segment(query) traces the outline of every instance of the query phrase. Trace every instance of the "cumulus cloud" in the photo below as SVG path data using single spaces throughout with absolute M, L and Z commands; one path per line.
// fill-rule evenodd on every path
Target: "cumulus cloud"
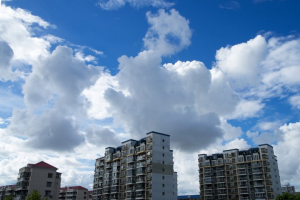
M 300 149 L 299 145 L 300 139 L 300 122 L 295 122 L 297 123 L 292 123 L 286 124 L 280 127 L 280 132 L 281 130 L 283 135 L 282 140 L 281 140 L 275 145 L 273 145 L 275 154 L 277 155 L 280 173 L 281 175 L 281 183 L 284 184 L 291 183 L 296 186 L 297 191 L 300 187 L 300 182 L 298 178 L 300 174 L 300 163 L 299 156 Z
M 125 6 L 126 3 L 135 8 L 139 8 L 143 7 L 150 6 L 161 8 L 167 8 L 172 6 L 174 4 L 164 0 L 99 0 L 98 4 L 102 9 L 107 10 L 116 10 Z
M 223 135 L 222 129 L 219 128 L 220 120 L 217 114 L 212 112 L 198 112 L 195 106 L 197 103 L 197 96 L 206 96 L 211 80 L 209 71 L 200 64 L 190 67 L 186 67 L 184 62 L 181 66 L 186 69 L 178 70 L 170 70 L 170 64 L 165 68 L 160 67 L 161 58 L 157 53 L 150 51 L 144 51 L 134 58 L 130 58 L 123 56 L 119 58 L 120 66 L 120 71 L 116 77 L 121 88 L 128 90 L 129 95 L 125 95 L 123 92 L 112 89 L 108 89 L 105 93 L 105 99 L 109 102 L 112 115 L 116 121 L 121 121 L 126 130 L 136 137 L 140 137 L 146 132 L 154 130 L 170 134 L 174 145 L 179 148 L 186 151 L 193 151 L 197 149 L 201 146 L 206 146 Z M 185 70 L 185 75 L 179 74 L 180 73 Z M 188 136 L 183 139 L 182 135 Z M 195 81 L 201 79 L 204 81 Z
M 151 50 L 158 51 L 163 55 L 170 55 L 175 53 L 190 45 L 190 41 L 192 33 L 189 27 L 189 21 L 183 17 L 174 9 L 170 10 L 170 14 L 164 11 L 166 10 L 160 9 L 157 14 L 152 14 L 151 12 L 147 12 L 147 19 L 150 26 L 146 35 L 144 39 L 144 45 L 147 49 Z
M 114 131 L 106 127 L 89 126 L 85 131 L 86 133 L 86 135 L 85 135 L 88 142 L 98 146 L 100 146 L 103 148 L 105 148 L 109 146 L 118 146 L 122 143 L 121 142 L 117 136 Z
M 222 48 L 216 52 L 217 67 L 219 68 L 232 79 L 231 84 L 238 88 L 243 88 L 249 86 L 254 86 L 260 84 L 260 65 L 264 58 L 267 45 L 265 38 L 259 35 L 253 39 L 248 41 L 247 43 L 238 44 L 231 47 Z
M 147 14 L 150 27 L 144 39 L 147 50 L 141 52 L 135 57 L 131 57 L 123 56 L 118 59 L 120 72 L 112 79 L 108 74 L 106 80 L 114 80 L 114 84 L 105 86 L 101 81 L 102 77 L 99 79 L 101 84 L 97 83 L 95 87 L 87 90 L 83 93 L 91 100 L 93 106 L 98 104 L 97 108 L 101 108 L 102 115 L 92 115 L 95 117 L 105 118 L 105 114 L 114 119 L 114 123 L 119 124 L 129 133 L 135 138 L 142 137 L 144 133 L 153 130 L 163 132 L 171 135 L 173 143 L 175 147 L 185 151 L 195 151 L 206 147 L 217 139 L 223 137 L 225 129 L 220 127 L 221 125 L 220 116 L 233 112 L 240 99 L 231 87 L 223 73 L 207 69 L 203 63 L 198 61 L 186 62 L 179 61 L 174 64 L 169 63 L 162 66 L 161 62 L 164 55 L 172 54 L 188 46 L 190 42 L 191 32 L 188 25 L 188 21 L 181 17 L 177 11 L 173 10 L 168 13 L 161 9 L 157 14 Z M 169 38 L 165 36 L 170 33 L 179 37 L 179 42 L 175 43 L 169 43 Z M 226 129 L 235 130 L 236 136 L 240 134 L 238 128 L 231 127 L 227 124 Z M 103 104 L 102 96 L 109 105 Z M 101 104 L 97 103 L 97 98 L 100 98 Z M 95 88 L 100 89 L 97 95 Z M 177 22 L 182 25 L 173 25 Z M 183 139 L 182 135 L 188 136 Z M 228 139 L 233 137 L 228 136 Z
M 14 81 L 20 74 L 19 71 L 13 71 L 11 65 L 11 61 L 13 57 L 13 51 L 9 45 L 8 46 L 7 42 L 3 41 L 0 38 L 0 55 L 1 59 L 0 64 L 0 81 L 6 81 L 10 80 Z
M 37 64 L 33 65 L 31 74 L 26 79 L 23 88 L 24 98 L 27 109 L 14 111 L 9 129 L 13 134 L 25 137 L 30 146 L 40 149 L 51 149 L 55 151 L 70 150 L 84 142 L 84 138 L 80 132 L 80 125 L 85 122 L 86 110 L 87 105 L 85 100 L 81 95 L 82 91 L 94 83 L 99 75 L 99 70 L 93 66 L 87 66 L 81 61 L 74 58 L 72 50 L 66 47 L 59 46 L 52 52 L 50 56 L 44 59 L 40 59 Z
M 50 24 L 39 17 L 33 15 L 29 12 L 19 8 L 15 9 L 10 8 L 2 5 L 0 15 L 0 36 L 2 40 L 6 41 L 12 50 L 14 54 L 13 61 L 17 60 L 23 62 L 27 64 L 32 64 L 36 61 L 39 56 L 48 56 L 48 50 L 50 46 L 49 42 L 41 38 L 35 37 L 30 27 L 33 26 L 38 26 L 44 29 L 52 26 Z M 30 46 L 32 48 L 27 48 Z
M 234 112 L 229 115 L 226 116 L 227 119 L 243 119 L 257 117 L 264 107 L 264 105 L 261 101 L 257 100 L 241 100 L 236 107 L 234 111 Z
M 290 100 L 290 104 L 294 107 L 298 109 L 300 109 L 300 95 L 295 95 L 291 97 L 290 96 L 289 102 Z

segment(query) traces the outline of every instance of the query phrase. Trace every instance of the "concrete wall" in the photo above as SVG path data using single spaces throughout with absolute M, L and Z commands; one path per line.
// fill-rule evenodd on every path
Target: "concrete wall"
M 56 171 L 55 169 L 47 168 L 40 168 L 34 167 L 36 168 L 31 168 L 31 176 L 29 184 L 28 193 L 29 194 L 33 192 L 33 190 L 35 190 L 39 191 L 43 198 L 45 196 L 46 192 L 47 191 L 51 191 L 50 194 L 52 195 L 52 199 L 57 199 L 58 199 L 59 192 L 60 186 L 60 180 L 58 179 L 56 179 Z M 53 173 L 52 178 L 48 178 L 48 174 L 51 173 Z M 51 182 L 51 187 L 49 187 L 47 186 L 47 182 Z M 48 197 L 48 199 L 51 199 L 51 198 Z

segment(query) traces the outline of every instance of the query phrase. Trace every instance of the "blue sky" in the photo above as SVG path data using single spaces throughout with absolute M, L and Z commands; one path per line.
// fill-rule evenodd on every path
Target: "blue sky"
M 2 1 L 0 17 L 0 135 L 3 139 L 0 143 L 0 164 L 4 167 L 0 174 L 0 185 L 15 183 L 18 168 L 28 163 L 43 160 L 59 168 L 64 175 L 61 185 L 81 185 L 91 188 L 94 159 L 103 155 L 105 146 L 117 146 L 120 142 L 129 138 L 139 139 L 152 130 L 170 134 L 174 151 L 175 169 L 178 173 L 179 194 L 198 194 L 197 153 L 216 153 L 228 148 L 246 149 L 265 142 L 273 145 L 278 158 L 282 184 L 289 183 L 300 189 L 299 175 L 300 167 L 299 155 L 300 129 L 299 115 L 300 103 L 300 40 L 299 36 L 300 18 L 298 10 L 300 2 L 295 0 L 202 0 L 175 1 L 153 0 L 149 1 L 123 0 L 89 0 L 85 1 L 53 0 L 18 0 Z M 182 163 L 191 163 L 188 167 Z

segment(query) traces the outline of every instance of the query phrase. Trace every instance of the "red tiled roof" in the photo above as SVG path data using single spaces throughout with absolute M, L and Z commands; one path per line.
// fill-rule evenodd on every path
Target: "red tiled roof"
M 81 190 L 86 190 L 88 189 L 81 186 L 70 186 L 72 187 L 68 187 L 60 188 L 60 190 L 74 189 L 76 190 L 83 189 Z
M 49 168 L 56 169 L 57 171 L 57 168 L 43 161 L 40 162 L 32 165 L 32 167 L 36 167 Z

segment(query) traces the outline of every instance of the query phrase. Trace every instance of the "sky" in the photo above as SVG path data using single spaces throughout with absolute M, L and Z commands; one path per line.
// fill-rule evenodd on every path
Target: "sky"
M 211 154 L 234 148 L 247 149 L 265 143 L 272 145 L 277 156 L 282 184 L 290 183 L 300 190 L 300 121 L 300 17 L 298 0 L 127 0 L 25 0 L 1 0 L 0 10 L 0 185 L 15 184 L 19 168 L 29 163 L 36 163 L 42 160 L 57 167 L 62 174 L 62 186 L 80 185 L 92 189 L 95 158 L 102 157 L 106 146 L 118 146 L 127 139 L 141 139 L 150 131 L 162 132 L 171 136 L 171 147 L 174 151 L 174 168 L 178 173 L 178 194 L 199 194 L 197 155 L 201 153 Z

